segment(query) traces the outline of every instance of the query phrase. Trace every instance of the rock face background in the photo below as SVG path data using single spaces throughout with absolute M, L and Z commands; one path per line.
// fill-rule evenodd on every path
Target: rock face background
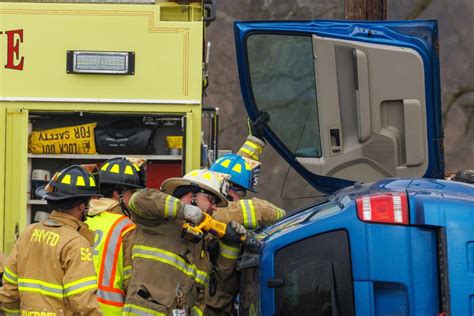
M 444 141 L 445 149 L 446 171 L 455 171 L 459 169 L 474 169 L 474 125 L 474 46 L 474 2 L 470 0 L 388 0 L 388 20 L 419 19 L 436 19 L 439 23 L 439 28 L 442 98 L 444 115 L 445 137 Z M 218 10 L 217 19 L 208 29 L 208 40 L 212 41 L 211 58 L 209 67 L 210 83 L 204 103 L 208 106 L 220 107 L 220 148 L 238 150 L 247 135 L 246 115 L 241 96 L 235 56 L 233 22 L 237 20 L 255 20 L 344 19 L 344 0 L 339 0 L 217 0 Z M 288 210 L 307 204 L 323 195 L 313 189 L 281 159 L 269 144 L 262 155 L 263 166 L 261 174 L 258 197 L 267 199 Z

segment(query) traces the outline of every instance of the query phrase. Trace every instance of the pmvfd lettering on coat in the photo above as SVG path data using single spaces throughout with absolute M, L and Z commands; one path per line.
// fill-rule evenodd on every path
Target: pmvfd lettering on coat
M 21 56 L 20 51 L 20 43 L 23 43 L 23 29 L 19 29 L 15 30 L 10 30 L 4 32 L 0 31 L 0 35 L 5 33 L 7 40 L 7 46 L 6 63 L 4 67 L 8 69 L 18 70 L 22 71 L 24 63 L 24 56 Z
M 56 316 L 56 313 L 54 312 L 46 312 L 28 311 L 22 311 L 21 314 L 23 316 Z
M 30 241 L 35 242 L 39 242 L 44 243 L 51 246 L 56 246 L 60 238 L 60 235 L 51 231 L 46 230 L 42 229 L 34 229 Z

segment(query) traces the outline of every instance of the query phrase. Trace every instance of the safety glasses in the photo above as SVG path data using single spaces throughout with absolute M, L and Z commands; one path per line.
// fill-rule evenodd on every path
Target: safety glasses
M 208 194 L 200 192 L 200 193 L 197 194 L 205 196 L 208 199 L 211 204 L 217 204 L 217 198 L 215 196 Z
M 246 197 L 247 191 L 247 190 L 241 187 L 233 185 L 229 187 L 229 190 L 233 190 L 238 196 L 242 198 Z

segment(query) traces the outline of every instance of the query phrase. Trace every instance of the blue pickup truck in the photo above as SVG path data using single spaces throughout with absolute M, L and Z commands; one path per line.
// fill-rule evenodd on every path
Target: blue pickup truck
M 433 21 L 362 22 L 358 21 L 235 22 L 235 35 L 242 95 L 249 116 L 255 119 L 260 111 L 268 112 L 271 119 L 265 128 L 265 137 L 284 159 L 316 189 L 327 194 L 326 198 L 317 204 L 294 211 L 273 226 L 260 229 L 256 232 L 263 245 L 259 251 L 245 252 L 240 263 L 241 276 L 240 315 L 418 315 L 474 315 L 474 185 L 442 180 L 444 172 L 441 114 L 437 24 Z

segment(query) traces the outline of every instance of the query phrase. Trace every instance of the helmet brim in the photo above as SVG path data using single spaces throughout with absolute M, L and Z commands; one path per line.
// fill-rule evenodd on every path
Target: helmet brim
M 132 188 L 143 189 L 146 187 L 132 184 L 126 184 L 118 182 L 110 181 L 100 181 L 100 185 L 104 184 L 115 185 L 121 187 L 127 187 Z
M 228 207 L 228 201 L 226 197 L 222 193 L 218 192 L 213 188 L 209 186 L 186 179 L 181 178 L 177 177 L 167 179 L 162 183 L 161 187 L 161 191 L 167 194 L 172 195 L 176 188 L 183 186 L 195 186 L 203 189 L 213 194 L 218 197 L 220 201 L 216 203 L 216 207 Z
M 72 198 L 85 197 L 103 197 L 103 195 L 99 194 L 82 194 L 72 195 L 57 193 L 52 193 L 45 190 L 45 186 L 39 186 L 35 191 L 35 195 L 42 199 L 52 201 L 57 201 L 64 200 Z
M 249 188 L 244 187 L 237 183 L 230 180 L 229 179 L 229 183 L 230 183 L 241 188 L 245 190 L 250 191 L 254 193 L 258 193 L 258 190 L 257 189 Z

